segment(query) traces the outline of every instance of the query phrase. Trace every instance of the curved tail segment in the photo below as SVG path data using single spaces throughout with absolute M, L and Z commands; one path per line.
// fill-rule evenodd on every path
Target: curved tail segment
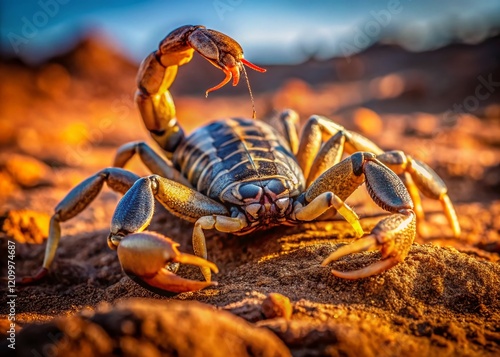
M 233 87 L 239 83 L 241 70 L 246 74 L 243 65 L 263 73 L 267 70 L 255 65 L 243 58 L 243 51 L 240 45 L 232 38 L 220 32 L 208 29 L 203 26 L 195 26 L 187 25 L 178 28 L 169 34 L 161 41 L 158 49 L 145 58 L 140 67 L 137 79 L 138 90 L 135 99 L 146 127 L 150 132 L 155 141 L 166 151 L 167 157 L 171 158 L 175 150 L 185 137 L 184 133 L 176 118 L 175 107 L 169 89 L 175 79 L 178 67 L 190 62 L 195 51 L 216 67 L 224 72 L 225 77 L 220 83 L 206 91 L 205 95 L 221 88 L 232 80 Z

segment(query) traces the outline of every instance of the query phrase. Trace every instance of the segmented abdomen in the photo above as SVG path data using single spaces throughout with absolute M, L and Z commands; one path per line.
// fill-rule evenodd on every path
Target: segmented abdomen
M 302 192 L 304 184 L 303 174 L 285 139 L 270 126 L 260 121 L 245 119 L 228 119 L 215 122 L 197 130 L 176 150 L 173 160 L 178 169 L 191 183 L 196 190 L 212 198 L 220 201 L 220 195 L 222 191 L 245 181 L 262 181 L 274 178 L 281 180 L 292 195 Z

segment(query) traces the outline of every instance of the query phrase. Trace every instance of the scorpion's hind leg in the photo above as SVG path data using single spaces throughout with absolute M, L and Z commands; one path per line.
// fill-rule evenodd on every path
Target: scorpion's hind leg
M 364 179 L 369 193 L 376 204 L 393 214 L 378 223 L 368 236 L 361 238 L 353 243 L 339 249 L 326 258 L 322 264 L 323 266 L 348 254 L 377 249 L 382 252 L 382 260 L 363 269 L 347 272 L 332 271 L 333 274 L 339 277 L 349 279 L 356 279 L 375 275 L 392 267 L 406 258 L 416 234 L 416 220 L 411 199 L 403 183 L 397 175 L 375 158 L 375 154 L 359 152 L 347 158 L 337 165 L 328 170 L 313 183 L 306 193 L 314 196 L 318 191 L 323 191 L 330 186 L 329 182 L 334 182 L 339 173 L 343 173 L 344 181 L 352 180 L 356 182 Z M 337 189 L 342 189 L 343 184 L 351 191 L 353 186 L 344 183 Z
M 112 189 L 117 192 L 123 194 L 140 178 L 133 173 L 119 168 L 105 168 L 82 182 L 70 191 L 62 201 L 56 206 L 55 211 L 50 221 L 48 241 L 47 242 L 43 264 L 38 273 L 32 276 L 24 277 L 18 282 L 22 284 L 28 284 L 42 279 L 47 273 L 54 258 L 61 235 L 60 223 L 68 220 L 74 217 L 85 209 L 97 196 L 105 183 Z
M 135 155 L 138 155 L 141 160 L 153 174 L 181 183 L 187 187 L 191 187 L 191 185 L 187 179 L 176 169 L 168 159 L 164 159 L 159 155 L 145 142 L 140 141 L 138 142 L 130 142 L 123 145 L 118 149 L 113 164 L 114 167 L 124 167 L 127 162 Z
M 401 151 L 390 151 L 377 156 L 377 158 L 397 174 L 401 176 L 407 188 L 414 203 L 418 222 L 417 228 L 420 232 L 424 218 L 424 214 L 421 203 L 419 191 L 425 196 L 432 199 L 439 200 L 455 237 L 460 236 L 461 231 L 458 219 L 452 203 L 448 195 L 447 187 L 440 177 L 426 164 L 407 155 Z
M 303 129 L 300 140 L 299 148 L 296 155 L 298 163 L 302 170 L 307 181 L 307 187 L 318 178 L 327 169 L 339 162 L 344 150 L 349 154 L 360 151 L 372 152 L 378 154 L 383 152 L 378 146 L 366 138 L 354 132 L 349 131 L 325 117 L 314 115 L 309 118 Z
M 298 151 L 299 145 L 298 131 L 298 127 L 300 120 L 298 113 L 290 109 L 288 109 L 281 112 L 278 117 L 283 127 L 284 135 L 287 140 L 291 150 L 294 155 L 296 155 Z
M 165 254 L 171 256 L 169 252 L 170 245 L 163 243 L 159 244 L 160 250 L 164 253 L 156 252 L 150 246 L 158 243 L 158 239 L 148 237 L 143 241 L 132 233 L 140 233 L 150 224 L 154 211 L 154 204 L 155 198 L 172 214 L 187 221 L 196 222 L 195 229 L 209 217 L 215 219 L 221 216 L 228 218 L 229 213 L 225 206 L 184 185 L 157 175 L 152 175 L 138 180 L 124 196 L 120 201 L 112 219 L 110 235 L 108 239 L 112 245 L 118 247 L 118 256 L 125 272 L 135 278 L 141 279 L 144 284 L 165 290 L 178 289 L 178 277 L 174 277 L 173 273 L 167 274 L 171 262 L 166 259 L 161 263 L 155 263 L 157 254 Z M 193 233 L 193 243 L 197 259 L 191 258 L 183 262 L 199 266 L 207 279 L 206 284 L 189 280 L 183 280 L 183 286 L 189 290 L 198 290 L 203 287 L 210 285 L 210 271 L 217 272 L 217 267 L 212 263 L 206 262 L 206 249 L 200 253 L 200 246 L 204 246 L 205 242 L 203 233 L 199 234 Z M 125 256 L 129 250 L 134 250 L 133 259 Z M 129 242 L 133 236 L 133 243 L 126 243 L 126 248 L 120 248 L 124 242 Z M 157 273 L 151 281 L 153 271 Z M 175 262 L 182 263 L 179 257 Z

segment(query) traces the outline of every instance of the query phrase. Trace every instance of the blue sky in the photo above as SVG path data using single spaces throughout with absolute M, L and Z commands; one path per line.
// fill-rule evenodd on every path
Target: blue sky
M 86 33 L 93 32 L 103 35 L 134 61 L 138 61 L 155 48 L 164 35 L 176 27 L 185 24 L 201 24 L 226 33 L 236 38 L 254 61 L 262 64 L 279 63 L 297 63 L 313 55 L 319 58 L 344 55 L 362 50 L 378 40 L 400 43 L 408 49 L 418 51 L 436 48 L 453 41 L 477 44 L 500 29 L 500 1 L 496 0 L 358 0 L 316 1 L 208 0 L 202 1 L 128 0 L 88 1 L 68 0 L 0 0 L 0 42 L 3 54 L 11 55 L 16 54 L 28 62 L 36 63 L 71 46 L 74 40 Z

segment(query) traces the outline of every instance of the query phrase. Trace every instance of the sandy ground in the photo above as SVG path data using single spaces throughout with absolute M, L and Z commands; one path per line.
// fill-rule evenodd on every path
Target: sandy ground
M 431 76 L 440 62 L 431 59 L 418 70 L 403 60 L 409 67 L 392 71 L 367 68 L 383 54 L 394 56 L 393 49 L 378 49 L 356 58 L 349 68 L 341 61 L 306 64 L 299 68 L 271 68 L 265 76 L 251 73 L 256 83 L 256 105 L 259 117 L 270 118 L 275 108 L 294 107 L 304 120 L 313 113 L 324 114 L 353 130 L 359 131 L 387 149 L 400 149 L 430 164 L 447 183 L 460 220 L 462 235 L 459 239 L 449 238 L 451 233 L 438 203 L 424 198 L 426 235 L 417 239 L 405 261 L 379 276 L 353 281 L 339 279 L 319 264 L 328 254 L 351 239 L 353 231 L 341 219 L 238 237 L 207 231 L 209 257 L 221 270 L 215 277 L 218 286 L 169 298 L 160 296 L 141 288 L 122 273 L 116 254 L 106 246 L 109 223 L 119 196 L 106 188 L 89 208 L 76 218 L 63 224 L 63 236 L 50 275 L 37 285 L 16 287 L 16 350 L 19 355 L 172 355 L 236 355 L 355 356 L 479 356 L 500 354 L 500 161 L 500 107 L 497 92 L 474 113 L 446 121 L 441 114 L 453 103 L 462 103 L 464 96 L 438 96 L 461 85 L 474 89 L 475 82 L 442 83 Z M 16 276 L 31 274 L 42 264 L 48 220 L 55 206 L 76 183 L 110 164 L 118 145 L 133 140 L 150 141 L 132 101 L 136 67 L 91 40 L 73 52 L 39 68 L 27 68 L 18 63 L 1 64 L 0 71 L 5 83 L 0 87 L 4 105 L 0 108 L 0 199 L 2 206 L 1 257 L 7 257 L 7 240 L 16 241 Z M 178 77 L 180 85 L 173 90 L 180 118 L 188 132 L 211 119 L 252 113 L 248 95 L 240 92 L 230 95 L 227 89 L 204 100 L 202 91 L 220 79 L 198 61 Z M 191 252 L 191 226 L 158 207 L 150 229 L 164 234 L 181 243 L 181 251 Z M 363 187 L 348 201 L 361 217 L 365 231 L 369 231 L 385 213 L 372 203 Z M 331 265 L 338 270 L 354 270 L 381 259 L 379 252 L 348 256 Z M 1 334 L 9 328 L 6 294 L 0 297 Z M 334 68 L 335 79 L 310 80 L 321 68 Z M 194 279 L 203 279 L 198 270 L 183 265 L 177 274 Z M 144 176 L 148 172 L 137 159 L 126 168 Z M 291 302 L 271 303 L 267 296 L 279 292 Z M 207 70 L 209 75 L 196 84 L 192 77 Z M 0 353 L 12 352 L 2 335 Z M 483 49 L 466 54 L 480 61 Z M 291 307 L 291 318 L 278 316 Z M 437 95 L 432 90 L 440 85 L 445 86 Z M 449 104 L 436 107 L 436 99 Z M 194 94 L 184 88 L 192 83 Z

